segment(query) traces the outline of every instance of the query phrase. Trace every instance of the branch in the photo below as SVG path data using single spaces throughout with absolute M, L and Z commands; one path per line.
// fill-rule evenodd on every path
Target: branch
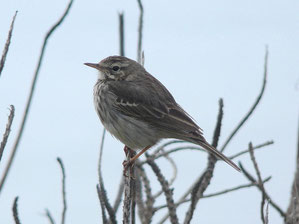
M 137 0 L 140 12 L 139 20 L 138 31 L 138 42 L 137 55 L 137 59 L 138 63 L 142 64 L 141 63 L 141 60 L 142 56 L 141 58 L 142 50 L 142 42 L 143 26 L 143 17 L 144 11 L 143 6 L 141 0 Z
M 0 161 L 1 161 L 4 150 L 9 136 L 11 130 L 11 126 L 13 121 L 15 109 L 13 105 L 10 105 L 10 113 L 8 117 L 8 121 L 6 125 L 6 129 L 3 135 L 2 141 L 0 145 Z
M 65 222 L 65 218 L 67 207 L 66 197 L 65 180 L 66 178 L 64 166 L 62 160 L 58 157 L 57 156 L 57 160 L 60 166 L 62 174 L 62 189 L 63 205 L 63 209 L 61 217 L 61 224 L 64 224 Z
M 165 195 L 168 209 L 169 211 L 170 220 L 172 224 L 177 224 L 179 223 L 178 218 L 176 212 L 176 206 L 175 206 L 172 194 L 173 194 L 172 190 L 170 190 L 168 182 L 162 174 L 160 169 L 157 165 L 153 160 L 149 159 L 147 162 L 150 166 L 157 177 L 160 184 Z
M 227 189 L 217 192 L 209 194 L 203 195 L 202 197 L 203 199 L 206 198 L 214 197 L 229 193 L 242 189 L 247 188 L 254 187 L 252 186 L 257 186 L 258 183 L 249 183 L 251 184 L 246 184 L 237 186 L 232 188 Z M 177 207 L 184 203 L 189 202 L 192 200 L 190 199 L 184 199 L 186 200 L 182 200 L 176 203 L 175 202 L 176 207 Z M 159 210 L 167 207 L 167 205 L 162 205 L 154 208 L 155 212 Z M 268 182 L 271 178 L 271 176 L 262 181 L 264 183 Z
M 284 218 L 286 217 L 286 213 L 276 204 L 268 194 L 265 190 L 263 193 L 264 193 L 265 197 L 269 202 L 272 207 L 276 209 L 279 214 Z M 256 183 L 257 182 L 254 177 L 250 174 L 249 173 L 243 166 L 242 163 L 239 163 L 240 169 L 241 167 L 242 172 L 248 180 L 249 180 L 253 183 Z M 262 188 L 261 190 L 260 185 L 256 185 L 257 188 L 261 191 L 262 191 Z
M 1 78 L 1 74 L 5 64 L 6 58 L 9 48 L 12 36 L 12 32 L 14 27 L 15 17 L 16 19 L 17 13 L 19 11 L 16 11 L 14 16 L 13 17 L 10 27 L 8 34 L 7 40 L 6 41 L 5 46 L 3 50 L 2 56 L 0 62 L 0 76 Z
M 14 158 L 20 141 L 22 136 L 27 119 L 32 99 L 36 84 L 37 79 L 43 59 L 48 40 L 52 34 L 61 24 L 62 23 L 69 12 L 73 2 L 73 0 L 70 0 L 70 1 L 65 11 L 62 16 L 50 29 L 46 34 L 42 47 L 39 58 L 38 62 L 34 75 L 31 85 L 30 92 L 27 101 L 21 124 L 16 138 L 13 146 L 9 160 L 5 168 L 4 175 L 3 173 L 2 178 L 0 182 L 0 192 L 1 192 L 8 174 Z
M 265 147 L 266 146 L 274 144 L 274 141 L 272 140 L 270 141 L 268 141 L 259 145 L 255 146 L 252 148 L 253 150 Z M 251 149 L 247 149 L 245 150 L 240 152 L 234 155 L 229 157 L 230 160 L 231 158 L 231 160 L 236 158 L 240 156 L 249 152 L 250 150 Z
M 18 201 L 18 196 L 17 198 L 16 196 L 14 201 L 12 211 L 13 209 L 13 215 L 15 223 L 16 224 L 21 224 L 20 219 L 19 221 L 18 208 L 18 203 L 17 205 Z
M 48 219 L 50 223 L 51 224 L 55 224 L 54 218 L 52 216 L 49 210 L 47 208 L 46 210 L 46 216 Z
M 106 211 L 104 201 L 103 195 L 100 188 L 98 184 L 96 186 L 98 196 L 100 203 L 102 214 L 102 219 L 103 223 L 108 223 L 106 215 Z
M 114 210 L 109 202 L 109 201 L 104 185 L 104 183 L 101 170 L 102 161 L 102 157 L 104 145 L 105 136 L 106 130 L 104 129 L 103 131 L 100 148 L 100 153 L 98 165 L 98 169 L 99 183 L 98 192 L 101 205 L 102 205 L 103 202 L 105 206 L 109 215 L 111 223 L 116 223 L 116 219 Z
M 297 142 L 297 148 L 296 167 L 295 176 L 293 181 L 291 193 L 291 197 L 286 215 L 286 219 L 285 220 L 287 224 L 292 224 L 297 222 L 295 221 L 299 219 L 299 205 L 298 207 L 299 201 L 299 197 L 298 193 L 299 187 L 299 119 L 298 121 Z
M 204 191 L 206 190 L 210 183 L 211 179 L 212 179 L 215 166 L 217 159 L 214 155 L 210 153 L 208 159 L 208 164 L 206 170 L 200 178 L 192 191 L 191 198 L 191 203 L 189 208 L 186 214 L 184 222 L 185 224 L 189 224 L 190 223 L 197 204 L 199 200 L 203 195 Z M 216 148 L 217 148 L 218 143 L 220 135 L 222 122 L 223 114 L 223 101 L 220 97 L 219 104 L 219 108 L 216 126 L 214 132 L 212 146 Z
M 225 142 L 220 151 L 223 152 L 226 147 L 236 134 L 239 130 L 249 118 L 255 110 L 261 99 L 264 93 L 266 85 L 267 77 L 268 56 L 268 48 L 266 45 L 266 49 L 264 63 L 264 74 L 262 87 L 260 92 L 256 100 L 253 105 L 245 116 L 236 127 L 232 132 Z
M 119 20 L 119 32 L 120 48 L 120 56 L 124 56 L 125 55 L 124 44 L 124 37 L 125 39 L 124 34 L 124 14 L 123 12 L 118 14 Z
M 255 158 L 253 150 L 252 144 L 250 141 L 249 146 L 249 148 L 250 156 L 254 166 L 258 179 L 258 183 L 260 190 L 261 188 L 262 193 L 261 210 L 261 218 L 263 223 L 265 224 L 264 206 L 265 204 L 265 191 L 261 176 L 259 168 Z

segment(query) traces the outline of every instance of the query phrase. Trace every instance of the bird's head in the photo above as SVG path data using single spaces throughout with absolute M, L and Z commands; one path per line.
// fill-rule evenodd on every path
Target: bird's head
M 86 65 L 96 69 L 99 71 L 99 75 L 98 79 L 103 80 L 109 80 L 111 81 L 126 80 L 131 78 L 129 77 L 139 71 L 141 72 L 145 71 L 143 67 L 138 63 L 135 61 L 125 57 L 121 56 L 111 56 L 104 59 L 98 63 L 83 63 Z

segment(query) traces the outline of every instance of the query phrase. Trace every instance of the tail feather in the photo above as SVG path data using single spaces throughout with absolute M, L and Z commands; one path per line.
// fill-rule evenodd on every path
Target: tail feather
M 241 169 L 232 161 L 223 154 L 220 152 L 215 148 L 208 143 L 207 142 L 199 141 L 197 139 L 196 144 L 197 144 L 201 146 L 209 152 L 211 153 L 220 159 L 221 159 L 238 171 L 241 172 Z

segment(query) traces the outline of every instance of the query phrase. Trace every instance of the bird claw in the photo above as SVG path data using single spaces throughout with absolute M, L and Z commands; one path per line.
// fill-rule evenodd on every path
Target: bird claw
M 133 162 L 130 160 L 124 160 L 123 163 L 123 168 L 124 166 L 123 173 L 124 177 L 128 177 L 130 176 L 133 180 L 134 179 L 133 172 L 134 162 Z M 128 169 L 130 169 L 130 175 L 128 176 L 127 173 Z

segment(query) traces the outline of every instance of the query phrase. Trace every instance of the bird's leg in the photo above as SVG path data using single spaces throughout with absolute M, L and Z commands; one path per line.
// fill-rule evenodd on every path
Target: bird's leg
M 125 145 L 124 147 L 124 151 L 127 158 L 129 152 L 131 149 Z
M 126 158 L 131 158 L 123 162 L 124 170 L 124 176 L 126 176 L 126 172 L 128 168 L 133 166 L 135 161 L 144 153 L 150 148 L 152 147 L 150 146 L 148 146 L 146 147 L 137 154 L 135 156 L 134 153 L 130 153 L 133 151 L 131 149 L 126 146 L 125 145 L 124 151 L 126 148 L 127 147 L 129 155 L 130 156 Z

